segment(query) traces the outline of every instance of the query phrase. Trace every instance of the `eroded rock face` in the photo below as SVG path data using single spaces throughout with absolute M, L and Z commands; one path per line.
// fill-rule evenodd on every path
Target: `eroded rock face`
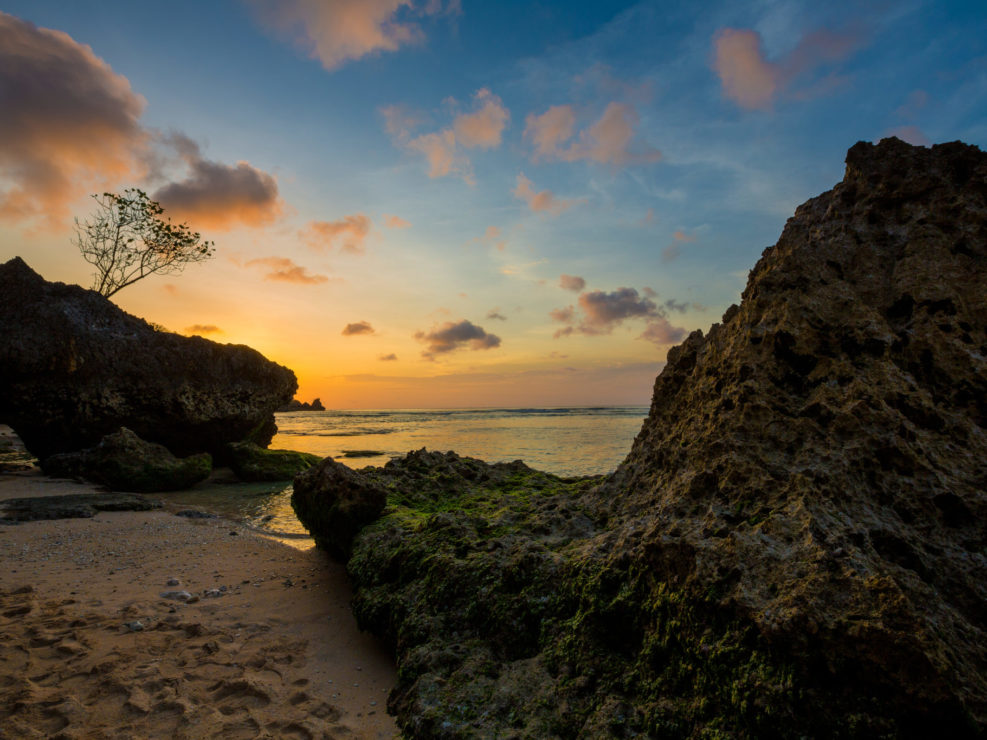
M 113 490 L 143 493 L 184 490 L 208 477 L 212 470 L 212 459 L 208 453 L 201 453 L 178 459 L 165 446 L 144 441 L 127 428 L 122 428 L 105 437 L 93 448 L 50 456 L 42 462 L 43 472 L 56 477 L 80 477 L 106 486 Z
M 294 374 L 245 346 L 222 345 L 200 338 L 157 331 L 144 321 L 126 313 L 95 292 L 76 286 L 47 282 L 17 257 L 0 266 L 0 421 L 13 427 L 28 449 L 39 458 L 94 446 L 101 438 L 125 425 L 144 439 L 165 445 L 178 456 L 207 451 L 222 458 L 226 443 L 249 439 L 266 447 L 276 430 L 272 412 L 291 398 L 297 386 Z
M 650 416 L 622 466 L 603 483 L 560 481 L 542 487 L 523 471 L 498 481 L 471 466 L 419 456 L 392 486 L 383 516 L 356 535 L 348 568 L 355 583 L 357 620 L 395 646 L 401 682 L 388 703 L 407 732 L 420 737 L 879 737 L 987 737 L 987 184 L 987 154 L 958 142 L 926 149 L 891 139 L 850 149 L 844 181 L 802 205 L 753 270 L 742 301 L 705 335 L 697 331 L 671 353 L 656 383 Z M 583 522 L 557 538 L 554 522 Z

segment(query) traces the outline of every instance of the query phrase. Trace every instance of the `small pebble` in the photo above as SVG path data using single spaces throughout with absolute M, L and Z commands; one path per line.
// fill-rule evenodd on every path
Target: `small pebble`
M 126 622 L 124 626 L 130 631 L 135 632 L 144 630 L 144 625 L 139 621 Z
M 181 584 L 180 580 L 176 578 L 172 577 L 167 580 L 166 585 L 172 587 L 180 586 Z

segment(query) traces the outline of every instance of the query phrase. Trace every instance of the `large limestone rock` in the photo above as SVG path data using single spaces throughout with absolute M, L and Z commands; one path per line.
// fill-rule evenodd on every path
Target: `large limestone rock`
M 354 606 L 360 625 L 382 636 L 396 650 L 400 680 L 388 703 L 409 735 L 425 737 L 986 737 L 987 719 L 987 154 L 959 142 L 923 149 L 892 139 L 851 148 L 843 182 L 801 206 L 753 270 L 742 300 L 705 334 L 697 331 L 672 352 L 656 382 L 650 415 L 623 465 L 604 481 L 536 481 L 525 471 L 501 480 L 439 459 L 408 460 L 404 477 L 364 470 L 363 477 L 387 483 L 388 504 L 381 517 L 354 537 L 348 569 L 356 584 Z
M 290 481 L 298 474 L 319 463 L 322 458 L 316 455 L 292 450 L 266 449 L 250 442 L 239 442 L 228 445 L 230 467 L 239 479 L 246 481 Z
M 294 374 L 245 346 L 222 345 L 197 337 L 186 337 L 156 330 L 142 320 L 126 313 L 97 293 L 77 286 L 47 282 L 17 257 L 0 266 L 0 421 L 13 427 L 28 449 L 39 458 L 93 446 L 103 437 L 125 425 L 144 439 L 165 445 L 178 456 L 207 451 L 222 458 L 226 443 L 250 439 L 266 447 L 276 430 L 272 411 L 292 398 L 297 386 Z

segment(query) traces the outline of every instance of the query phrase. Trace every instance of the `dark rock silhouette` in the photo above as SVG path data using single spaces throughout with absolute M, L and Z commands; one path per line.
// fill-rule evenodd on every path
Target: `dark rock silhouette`
M 0 520 L 7 522 L 18 522 L 72 518 L 91 518 L 101 511 L 148 511 L 162 508 L 162 502 L 136 494 L 122 493 L 88 493 L 24 498 L 7 499 L 0 503 Z
M 162 445 L 144 441 L 126 427 L 104 437 L 95 447 L 74 452 L 54 454 L 42 461 L 43 472 L 55 477 L 77 477 L 103 484 L 112 490 L 142 493 L 184 490 L 208 477 L 212 470 L 212 459 L 208 453 L 200 453 L 181 459 L 175 457 Z
M 325 409 L 319 398 L 315 398 L 311 403 L 302 402 L 297 399 L 293 399 L 289 402 L 281 406 L 276 410 L 279 412 L 307 411 L 324 411 Z
M 525 471 L 498 481 L 479 467 L 419 456 L 408 482 L 391 481 L 384 515 L 354 537 L 348 567 L 356 587 L 354 606 L 360 624 L 385 638 L 398 656 L 400 681 L 388 703 L 409 735 L 425 737 L 985 737 L 987 729 L 987 155 L 961 142 L 921 148 L 892 139 L 851 147 L 842 183 L 800 206 L 752 272 L 742 300 L 706 333 L 695 332 L 673 350 L 656 382 L 650 415 L 624 463 L 606 481 L 538 481 Z M 363 477 L 381 482 L 381 474 L 364 468 Z
M 126 313 L 95 292 L 77 286 L 47 282 L 17 257 L 0 266 L 0 421 L 13 427 L 28 449 L 38 457 L 91 447 L 124 425 L 143 439 L 162 444 L 179 456 L 206 451 L 222 459 L 227 443 L 248 439 L 266 447 L 276 430 L 272 412 L 291 398 L 298 385 L 292 372 L 245 346 L 221 345 L 199 337 L 186 337 L 155 330 L 144 321 Z

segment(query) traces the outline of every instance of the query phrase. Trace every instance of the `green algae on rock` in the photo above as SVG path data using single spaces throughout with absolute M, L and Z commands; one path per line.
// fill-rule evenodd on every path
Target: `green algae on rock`
M 246 481 L 285 481 L 292 480 L 294 476 L 320 462 L 322 458 L 316 455 L 290 450 L 272 450 L 261 447 L 251 442 L 230 443 L 227 448 L 230 466 L 239 479 Z
M 113 490 L 143 493 L 183 490 L 192 486 L 208 477 L 212 469 L 212 458 L 207 452 L 178 459 L 162 445 L 144 441 L 124 426 L 116 432 L 106 436 L 95 447 L 77 452 L 53 455 L 41 462 L 44 473 L 56 477 L 80 477 L 105 485 Z

